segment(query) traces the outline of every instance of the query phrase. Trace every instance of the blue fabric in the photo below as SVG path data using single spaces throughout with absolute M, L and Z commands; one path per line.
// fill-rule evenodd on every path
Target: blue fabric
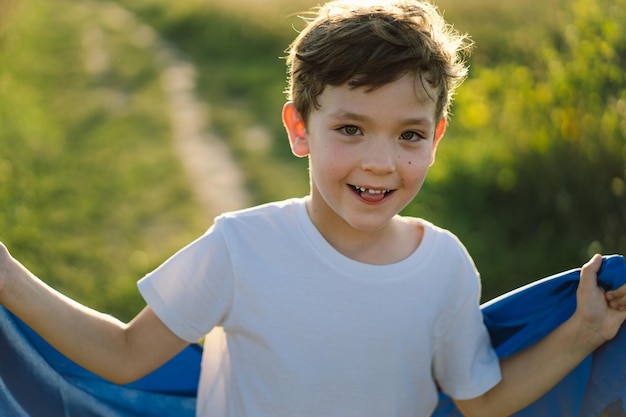
M 201 347 L 192 345 L 161 368 L 136 383 L 120 386 L 108 382 L 83 369 L 56 351 L 16 317 L 0 307 L 0 416 L 33 417 L 45 416 L 86 417 L 96 416 L 153 417 L 193 417 L 195 412 L 195 399 L 200 369 Z M 581 270 L 572 270 L 541 280 L 500 297 L 481 306 L 496 351 L 500 357 L 508 356 L 538 341 L 568 318 L 575 309 L 575 294 Z M 547 417 L 564 416 L 573 417 L 626 416 L 624 405 L 626 398 L 626 326 L 613 340 L 596 351 L 551 391 L 534 404 L 514 415 L 518 417 Z M 600 285 L 607 289 L 617 288 L 626 282 L 626 265 L 623 256 L 605 257 L 599 276 Z M 461 417 L 449 398 L 442 394 L 434 417 Z
M 535 282 L 490 301 L 482 306 L 483 315 L 494 346 L 499 357 L 506 357 L 537 342 L 569 318 L 576 308 L 576 292 L 581 269 L 575 269 Z M 623 326 L 614 340 L 610 341 L 587 358 L 555 387 L 535 403 L 512 416 L 519 417 L 553 417 L 557 416 L 578 417 L 626 417 L 623 406 L 626 396 L 626 326 Z M 598 278 L 599 285 L 608 291 L 626 283 L 626 264 L 622 255 L 605 256 Z M 439 405 L 432 417 L 462 417 L 448 397 L 441 392 Z
M 195 417 L 196 392 L 200 373 L 201 348 L 197 345 L 190 346 L 165 365 L 146 377 L 132 384 L 121 386 L 113 384 L 85 370 L 58 352 L 22 322 L 6 310 L 0 307 L 0 416 L 33 417 L 51 416 L 56 417 L 117 417 L 165 417 L 170 416 Z

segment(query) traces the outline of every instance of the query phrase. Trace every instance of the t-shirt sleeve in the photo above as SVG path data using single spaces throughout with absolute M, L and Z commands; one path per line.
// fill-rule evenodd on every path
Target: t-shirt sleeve
M 202 236 L 175 254 L 155 270 L 147 275 L 138 282 L 139 290 L 148 305 L 170 330 L 183 339 L 192 343 L 202 338 L 215 326 L 221 324 L 228 313 L 233 297 L 233 270 L 228 249 L 217 222 Z
M 485 393 L 501 380 L 501 373 L 498 358 L 492 346 L 488 332 L 485 326 L 479 304 L 480 290 L 480 283 L 478 274 L 474 265 L 462 246 L 460 256 L 465 258 L 461 263 L 458 273 L 459 278 L 451 297 L 450 308 L 448 312 L 440 317 L 437 328 L 442 329 L 438 336 L 435 346 L 433 369 L 436 380 L 442 390 L 452 398 L 463 400 L 477 397 Z

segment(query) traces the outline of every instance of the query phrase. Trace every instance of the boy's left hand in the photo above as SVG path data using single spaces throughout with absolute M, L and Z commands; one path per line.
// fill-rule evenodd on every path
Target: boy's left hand
M 618 288 L 611 291 L 607 291 L 605 295 L 610 307 L 614 309 L 622 311 L 626 310 L 626 283 Z
M 615 290 L 606 292 L 597 285 L 597 275 L 602 263 L 601 255 L 596 255 L 582 267 L 579 285 L 577 292 L 577 309 L 575 313 L 582 322 L 581 329 L 585 330 L 583 334 L 584 340 L 590 344 L 593 350 L 607 341 L 614 338 L 626 318 L 626 284 Z
M 597 276 L 602 264 L 602 256 L 596 255 L 582 267 L 576 296 L 577 306 L 575 312 L 570 318 L 541 340 L 533 345 L 514 354 L 501 359 L 502 379 L 496 386 L 479 397 L 467 400 L 455 400 L 458 409 L 466 416 L 510 415 L 537 400 L 567 375 L 597 348 L 609 340 L 615 337 L 626 317 L 626 285 L 609 292 L 598 286 Z

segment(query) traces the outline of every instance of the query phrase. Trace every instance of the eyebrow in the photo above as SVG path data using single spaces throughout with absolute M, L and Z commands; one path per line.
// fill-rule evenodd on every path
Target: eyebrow
M 369 116 L 340 109 L 337 111 L 330 114 L 330 117 L 337 120 L 347 119 L 366 122 L 372 120 Z M 425 117 L 417 117 L 415 118 L 410 118 L 401 120 L 400 124 L 403 126 L 412 125 L 432 125 L 432 121 Z

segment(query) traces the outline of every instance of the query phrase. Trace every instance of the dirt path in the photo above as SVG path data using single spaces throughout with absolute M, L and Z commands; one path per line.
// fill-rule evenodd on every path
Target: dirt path
M 249 206 L 250 199 L 246 190 L 244 179 L 227 146 L 223 140 L 208 131 L 206 117 L 207 111 L 206 106 L 198 100 L 195 94 L 196 86 L 195 82 L 196 72 L 192 64 L 176 57 L 170 49 L 161 47 L 159 54 L 166 65 L 162 78 L 163 85 L 168 98 L 169 110 L 173 130 L 175 147 L 190 178 L 193 191 L 205 210 L 213 215 Z
M 97 8 L 98 23 L 85 36 L 87 68 L 96 73 L 105 70 L 111 59 L 100 45 L 97 25 L 102 24 L 124 33 L 129 41 L 141 46 L 148 56 L 153 56 L 156 64 L 160 69 L 162 87 L 165 93 L 173 136 L 173 144 L 188 176 L 192 190 L 203 209 L 212 217 L 226 211 L 247 207 L 250 203 L 250 197 L 245 186 L 245 180 L 224 140 L 211 133 L 208 122 L 209 106 L 199 100 L 196 94 L 196 70 L 193 64 L 182 57 L 174 47 L 161 38 L 157 32 L 134 15 L 114 2 L 98 3 L 92 2 L 89 7 Z

